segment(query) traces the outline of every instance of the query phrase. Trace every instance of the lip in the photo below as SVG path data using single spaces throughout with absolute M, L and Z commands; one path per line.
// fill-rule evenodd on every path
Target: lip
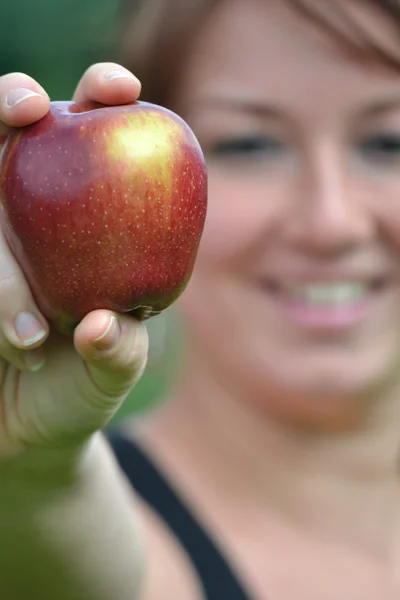
M 317 278 L 304 275 L 288 280 L 281 284 L 273 280 L 263 281 L 263 289 L 268 295 L 276 308 L 286 320 L 295 326 L 312 332 L 329 333 L 337 333 L 349 331 L 360 324 L 372 314 L 387 293 L 390 287 L 388 281 L 381 276 L 369 277 L 350 277 L 341 272 L 339 277 L 325 272 L 323 277 Z M 368 284 L 368 290 L 363 297 L 345 304 L 331 305 L 321 305 L 313 304 L 299 297 L 295 297 L 288 292 L 288 288 L 299 285 L 335 282 L 346 282 L 364 283 Z
M 379 281 L 387 281 L 392 277 L 387 269 L 379 268 L 375 264 L 374 268 L 368 267 L 363 269 L 345 268 L 336 267 L 327 265 L 323 267 L 301 268 L 295 268 L 291 269 L 283 268 L 278 271 L 272 271 L 268 273 L 263 277 L 264 281 L 273 284 L 282 285 L 287 284 L 294 285 L 312 283 L 339 282 L 343 281 L 364 283 L 369 284 Z

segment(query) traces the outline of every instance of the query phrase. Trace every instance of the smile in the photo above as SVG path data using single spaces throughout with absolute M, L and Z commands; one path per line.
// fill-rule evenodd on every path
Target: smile
M 290 284 L 269 283 L 264 286 L 277 307 L 286 317 L 290 321 L 299 326 L 322 331 L 337 331 L 352 328 L 367 316 L 381 297 L 383 292 L 388 287 L 382 279 L 377 278 L 369 281 L 324 281 Z

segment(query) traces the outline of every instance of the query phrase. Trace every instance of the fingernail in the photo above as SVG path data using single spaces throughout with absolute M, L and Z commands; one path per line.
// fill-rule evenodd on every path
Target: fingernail
M 24 356 L 25 363 L 27 367 L 31 372 L 35 372 L 39 370 L 43 366 L 45 362 L 45 358 L 43 350 L 40 348 L 28 351 L 27 351 Z
M 16 316 L 14 323 L 15 330 L 19 339 L 22 343 L 24 347 L 28 347 L 43 339 L 46 335 L 46 331 L 37 318 L 32 314 L 28 312 L 21 312 Z
M 114 70 L 115 71 L 110 71 L 106 73 L 105 72 L 104 79 L 105 79 L 109 81 L 111 80 L 118 79 L 122 79 L 122 78 L 134 80 L 134 81 L 139 82 L 139 80 L 132 74 L 126 71 Z
M 7 95 L 6 100 L 6 105 L 11 108 L 16 106 L 27 99 L 33 97 L 42 97 L 42 95 L 27 88 L 18 88 L 13 90 Z
M 111 348 L 118 342 L 120 335 L 120 329 L 119 324 L 116 317 L 112 316 L 107 327 L 103 333 L 97 338 L 92 341 L 93 346 L 100 350 L 106 350 Z

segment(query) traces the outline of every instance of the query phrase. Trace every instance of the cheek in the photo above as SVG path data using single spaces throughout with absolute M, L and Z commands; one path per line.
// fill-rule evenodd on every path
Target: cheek
M 400 188 L 397 192 L 386 196 L 385 200 L 376 205 L 375 211 L 376 217 L 376 221 L 380 223 L 385 236 L 391 244 L 397 254 L 400 250 Z
M 375 223 L 378 234 L 382 235 L 383 243 L 387 243 L 397 254 L 400 250 L 400 181 L 398 175 L 378 180 L 376 177 L 371 176 L 368 181 L 368 188 L 362 187 L 360 194 L 364 206 Z
M 209 186 L 209 197 L 206 221 L 197 256 L 193 273 L 189 283 L 178 303 L 179 307 L 189 329 L 197 331 L 196 337 L 208 336 L 211 340 L 214 332 L 218 332 L 227 316 L 227 300 L 232 300 L 237 295 L 237 283 L 241 273 L 245 272 L 250 249 L 255 240 L 260 234 L 260 218 L 245 195 L 241 193 L 239 188 L 228 183 L 212 177 Z M 210 306 L 214 307 L 210 313 Z
M 261 190 L 255 190 L 250 195 L 248 188 L 243 189 L 241 185 L 235 185 L 225 181 L 210 177 L 211 181 L 209 185 L 209 200 L 205 227 L 200 246 L 196 266 L 207 265 L 207 269 L 232 262 L 237 263 L 238 259 L 245 256 L 255 241 L 262 235 L 263 221 L 260 211 L 261 202 L 257 199 L 261 197 Z

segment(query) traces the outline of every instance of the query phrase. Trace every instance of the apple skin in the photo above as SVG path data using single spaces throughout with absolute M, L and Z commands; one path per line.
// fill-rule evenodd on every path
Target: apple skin
M 203 154 L 195 135 L 184 121 L 168 109 L 137 100 L 132 104 L 109 107 L 94 103 L 52 102 L 49 113 L 33 125 L 11 130 L 2 152 L 0 166 L 0 218 L 6 240 L 24 273 L 40 309 L 59 331 L 69 334 L 86 314 L 96 309 L 104 308 L 146 319 L 166 309 L 180 296 L 190 279 L 205 221 L 207 202 L 207 173 Z

